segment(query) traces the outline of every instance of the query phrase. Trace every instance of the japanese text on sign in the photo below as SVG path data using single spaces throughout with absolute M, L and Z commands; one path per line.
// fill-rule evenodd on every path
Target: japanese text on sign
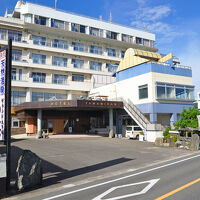
M 5 124 L 4 126 L 5 120 L 5 78 L 6 62 L 6 50 L 5 50 L 1 52 L 0 53 L 0 141 L 3 140 L 4 140 L 4 132 Z

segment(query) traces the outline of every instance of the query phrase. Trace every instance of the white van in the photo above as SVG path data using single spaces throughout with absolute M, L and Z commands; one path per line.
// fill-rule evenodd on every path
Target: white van
M 142 130 L 139 126 L 127 126 L 126 129 L 126 133 L 125 137 L 130 138 L 132 138 L 139 139 L 139 135 Z

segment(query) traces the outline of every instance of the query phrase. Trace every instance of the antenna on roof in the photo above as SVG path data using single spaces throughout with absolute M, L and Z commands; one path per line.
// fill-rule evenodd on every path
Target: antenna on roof
M 112 12 L 110 10 L 110 17 L 109 21 L 112 22 Z
M 102 15 L 100 15 L 99 18 L 102 22 Z
M 57 0 L 55 0 L 55 10 L 57 7 Z

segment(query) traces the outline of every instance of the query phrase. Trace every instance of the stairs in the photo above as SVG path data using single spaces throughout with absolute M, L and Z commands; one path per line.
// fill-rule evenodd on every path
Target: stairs
M 124 108 L 125 110 L 138 125 L 146 131 L 161 131 L 163 130 L 163 126 L 160 124 L 154 124 L 150 122 L 132 102 L 129 98 L 127 102 L 125 99 L 121 98 L 118 99 L 123 102 Z

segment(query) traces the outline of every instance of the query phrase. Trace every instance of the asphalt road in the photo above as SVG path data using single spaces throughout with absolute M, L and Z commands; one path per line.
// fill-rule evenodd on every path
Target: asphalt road
M 200 174 L 199 170 L 200 164 L 200 153 L 164 163 L 140 170 L 136 170 L 119 176 L 112 177 L 82 185 L 76 186 L 71 185 L 69 189 L 67 186 L 61 190 L 32 198 L 29 199 L 36 200 L 54 200 L 52 199 L 67 200 L 115 200 L 121 199 L 148 200 L 152 199 L 159 200 L 165 199 L 170 200 L 200 200 Z

